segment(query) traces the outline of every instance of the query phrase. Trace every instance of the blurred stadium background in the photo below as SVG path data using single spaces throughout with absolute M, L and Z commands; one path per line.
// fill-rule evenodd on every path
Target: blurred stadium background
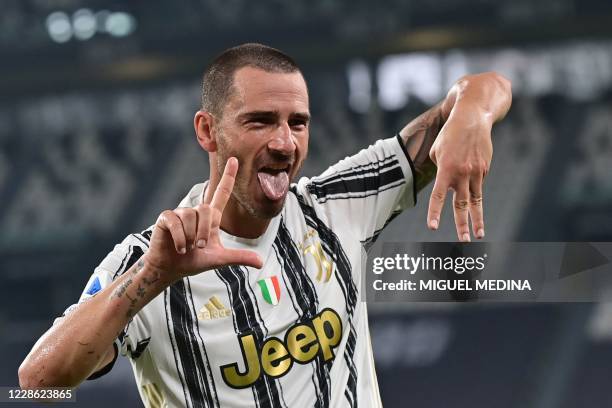
M 192 117 L 199 104 L 199 75 L 208 61 L 226 47 L 255 40 L 280 48 L 296 58 L 303 67 L 310 86 L 313 119 L 309 162 L 302 174 L 311 176 L 336 160 L 381 137 L 391 136 L 413 117 L 442 98 L 452 83 L 465 73 L 496 69 L 513 80 L 514 102 L 508 118 L 494 129 L 494 162 L 486 183 L 485 208 L 488 241 L 612 241 L 612 3 L 606 0 L 391 0 L 386 2 L 335 0 L 292 1 L 188 0 L 183 2 L 50 0 L 0 0 L 0 385 L 17 385 L 16 369 L 35 341 L 79 295 L 95 265 L 125 234 L 147 228 L 162 209 L 173 207 L 194 183 L 207 178 L 207 158 L 194 141 Z M 612 406 L 612 305 L 578 303 L 566 304 L 476 306 L 424 304 L 370 306 L 372 334 L 382 395 L 385 407 L 508 407 L 563 408 Z M 128 362 L 121 357 L 109 376 L 80 386 L 77 406 L 97 407 L 141 405 Z M 379 240 L 455 241 L 452 218 L 448 206 L 441 231 L 434 234 L 425 229 L 428 190 L 420 194 L 418 207 L 396 219 Z

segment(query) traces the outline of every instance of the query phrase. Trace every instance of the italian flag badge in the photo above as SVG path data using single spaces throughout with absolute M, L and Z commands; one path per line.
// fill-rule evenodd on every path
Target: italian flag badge
M 273 305 L 277 305 L 279 302 L 281 293 L 280 291 L 280 287 L 277 276 L 273 276 L 271 277 L 265 278 L 258 281 L 260 287 L 264 298 L 267 302 Z

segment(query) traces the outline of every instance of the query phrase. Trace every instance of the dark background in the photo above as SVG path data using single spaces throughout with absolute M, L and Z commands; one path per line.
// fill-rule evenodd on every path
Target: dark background
M 35 341 L 70 304 L 76 301 L 95 266 L 126 234 L 147 228 L 162 209 L 174 207 L 192 185 L 208 177 L 207 157 L 196 144 L 191 121 L 199 103 L 199 77 L 206 63 L 224 48 L 244 42 L 259 41 L 280 48 L 296 58 L 309 81 L 313 117 L 309 161 L 302 174 L 313 175 L 378 138 L 391 136 L 412 118 L 442 98 L 455 80 L 467 73 L 496 70 L 513 80 L 514 104 L 506 120 L 494 129 L 494 160 L 484 191 L 488 241 L 611 241 L 612 228 L 612 3 L 604 0 L 396 0 L 392 1 L 304 0 L 191 0 L 182 2 L 49 0 L 0 0 L 0 385 L 17 386 L 17 368 Z M 383 403 L 388 407 L 511 407 L 560 408 L 612 406 L 612 306 L 605 304 L 571 303 L 536 305 L 369 304 L 372 336 Z M 76 406 L 95 407 L 141 405 L 128 362 L 122 357 L 109 376 L 80 386 Z M 451 210 L 447 205 L 440 232 L 432 233 L 424 227 L 430 188 L 420 194 L 418 206 L 397 218 L 379 240 L 455 241 Z

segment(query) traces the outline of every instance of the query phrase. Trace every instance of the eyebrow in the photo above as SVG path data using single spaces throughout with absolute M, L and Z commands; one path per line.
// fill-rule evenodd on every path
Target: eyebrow
M 244 122 L 255 119 L 267 118 L 268 119 L 274 118 L 275 119 L 279 117 L 280 115 L 278 111 L 252 111 L 250 112 L 243 113 L 238 116 L 239 122 Z M 308 123 L 311 117 L 309 113 L 305 112 L 296 112 L 290 114 L 290 119 L 296 119 L 301 120 Z
M 301 120 L 307 123 L 309 122 L 311 117 L 309 113 L 303 112 L 298 112 L 290 115 L 291 118 Z

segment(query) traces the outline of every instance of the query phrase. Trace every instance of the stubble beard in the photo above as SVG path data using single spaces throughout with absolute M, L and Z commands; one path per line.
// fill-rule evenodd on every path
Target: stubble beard
M 232 152 L 225 143 L 224 135 L 219 134 L 217 145 L 217 155 L 216 153 L 218 177 L 220 181 L 228 159 L 233 156 L 237 158 L 239 162 L 239 168 L 235 179 L 235 183 L 232 192 L 232 196 L 241 207 L 251 216 L 255 218 L 266 220 L 272 219 L 280 213 L 284 207 L 285 197 L 282 204 L 279 208 L 270 211 L 260 210 L 256 208 L 253 202 L 254 198 L 250 195 L 248 190 L 249 184 L 249 179 L 244 176 L 243 164 L 240 159 L 239 155 Z

